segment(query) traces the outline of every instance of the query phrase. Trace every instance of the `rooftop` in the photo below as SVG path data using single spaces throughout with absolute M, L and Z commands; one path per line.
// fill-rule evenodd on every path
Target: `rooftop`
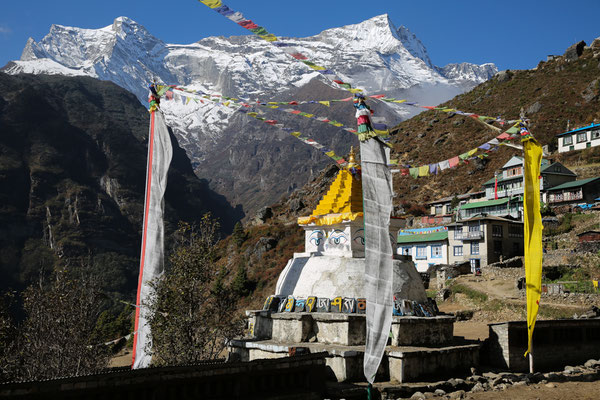
M 474 221 L 489 220 L 494 221 L 507 222 L 519 224 L 523 224 L 523 222 L 522 221 L 506 218 L 494 216 L 479 216 L 471 218 L 460 220 L 460 221 L 450 224 L 446 225 L 449 226 L 461 226 L 465 223 Z
M 600 179 L 600 177 L 594 177 L 592 178 L 591 178 L 564 183 L 560 185 L 548 189 L 548 191 L 562 190 L 565 189 L 577 187 L 580 187 L 597 180 Z
M 442 241 L 448 239 L 448 231 L 440 231 L 442 232 L 437 232 L 426 234 L 404 235 L 399 235 L 397 239 L 397 244 L 403 244 L 425 242 Z
M 583 127 L 577 128 L 573 130 L 559 134 L 558 133 L 557 137 L 563 136 L 569 134 L 571 134 L 586 130 L 593 128 L 600 128 L 600 123 L 593 123 L 591 124 Z

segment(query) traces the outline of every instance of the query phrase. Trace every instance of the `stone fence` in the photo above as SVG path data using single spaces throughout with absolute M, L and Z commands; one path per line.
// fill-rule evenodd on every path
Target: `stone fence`
M 327 373 L 325 366 L 325 352 L 268 360 L 259 360 L 248 362 L 215 362 L 186 366 L 152 368 L 133 370 L 122 368 L 115 368 L 105 373 L 78 377 L 70 377 L 51 380 L 0 384 L 0 398 L 37 400 L 64 399 L 105 399 L 109 400 L 132 399 L 208 399 L 228 399 L 261 400 L 266 399 L 291 400 L 306 399 L 315 400 L 323 398 Z

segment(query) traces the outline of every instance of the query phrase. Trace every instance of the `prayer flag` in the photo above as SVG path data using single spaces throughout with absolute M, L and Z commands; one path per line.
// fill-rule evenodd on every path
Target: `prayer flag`
M 539 308 L 539 302 L 541 295 L 542 263 L 542 223 L 540 209 L 540 187 L 539 180 L 542 152 L 542 148 L 533 137 L 523 140 L 524 161 L 524 253 L 526 280 L 528 347 L 525 356 L 532 351 L 532 336 Z
M 419 166 L 419 177 L 426 176 L 430 175 L 429 174 L 429 165 Z

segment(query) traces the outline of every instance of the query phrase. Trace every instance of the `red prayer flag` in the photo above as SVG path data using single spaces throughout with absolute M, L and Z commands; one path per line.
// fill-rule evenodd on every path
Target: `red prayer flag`
M 299 60 L 307 60 L 308 58 L 302 54 L 300 53 L 295 53 L 291 54 L 292 57 Z

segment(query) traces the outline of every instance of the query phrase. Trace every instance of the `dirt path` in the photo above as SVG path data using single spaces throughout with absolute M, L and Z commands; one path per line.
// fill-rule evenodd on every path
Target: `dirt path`
M 526 301 L 520 295 L 515 282 L 507 280 L 479 278 L 474 278 L 470 276 L 461 276 L 456 278 L 456 282 L 460 283 L 470 288 L 484 293 L 491 299 L 498 299 L 516 305 L 526 305 Z M 579 305 L 568 304 L 552 302 L 546 298 L 543 303 L 548 306 L 569 309 L 576 311 L 586 307 Z
M 505 390 L 476 393 L 467 393 L 464 399 L 483 400 L 515 399 L 532 400 L 563 400 L 567 399 L 588 400 L 595 400 L 600 398 L 600 381 L 594 382 L 570 382 L 543 384 L 539 384 L 527 386 L 512 386 Z

